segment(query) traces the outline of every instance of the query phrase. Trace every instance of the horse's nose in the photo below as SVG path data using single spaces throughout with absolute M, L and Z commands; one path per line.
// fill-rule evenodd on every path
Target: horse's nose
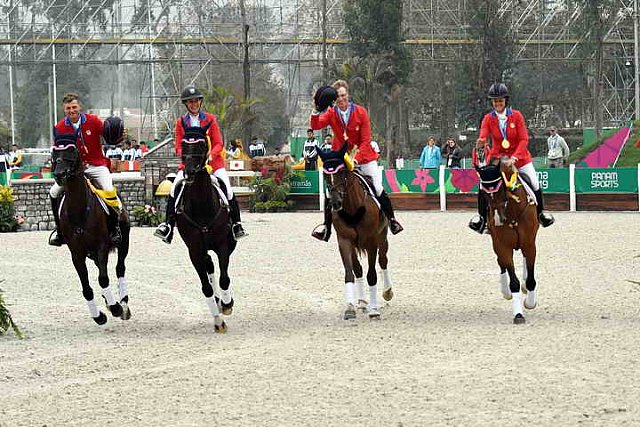
M 341 202 L 339 201 L 332 201 L 330 204 L 331 208 L 334 210 L 340 210 L 342 206 Z

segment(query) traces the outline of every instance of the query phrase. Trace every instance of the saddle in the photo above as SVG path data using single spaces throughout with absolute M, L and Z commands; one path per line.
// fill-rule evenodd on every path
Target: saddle
M 372 198 L 374 202 L 375 202 L 379 209 L 381 209 L 380 203 L 376 195 L 371 178 L 368 176 L 361 174 L 359 170 L 355 168 L 354 174 L 358 177 L 362 184 L 365 190 Z
M 215 182 L 212 179 L 211 185 L 218 196 L 218 199 L 222 207 L 229 210 L 229 201 L 226 195 L 226 187 L 224 183 L 216 177 Z M 184 183 L 180 183 L 176 189 L 177 196 L 176 194 L 174 205 L 176 214 L 182 212 L 183 204 L 183 194 L 186 187 Z

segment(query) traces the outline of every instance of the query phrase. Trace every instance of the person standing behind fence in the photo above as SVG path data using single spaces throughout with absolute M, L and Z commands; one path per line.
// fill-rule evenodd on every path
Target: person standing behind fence
M 440 148 L 436 144 L 435 137 L 428 137 L 427 144 L 424 148 L 421 155 L 420 160 L 420 164 L 421 168 L 426 169 L 430 169 L 439 168 L 441 161 L 441 153 Z
M 451 168 L 461 168 L 461 161 L 462 153 L 460 148 L 453 137 L 448 137 L 447 141 L 442 150 L 442 156 L 445 160 L 446 167 Z
M 304 144 L 303 148 L 303 152 L 305 163 L 305 171 L 313 171 L 317 169 L 318 148 L 318 144 L 315 138 L 313 129 L 308 129 L 307 134 L 307 139 Z
M 564 138 L 559 135 L 555 127 L 550 127 L 550 135 L 547 141 L 548 145 L 548 163 L 550 168 L 558 168 L 565 167 L 570 151 L 570 150 Z

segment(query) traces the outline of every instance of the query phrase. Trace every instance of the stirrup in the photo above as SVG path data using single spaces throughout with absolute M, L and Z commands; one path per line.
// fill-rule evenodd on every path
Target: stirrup
M 168 244 L 170 244 L 172 240 L 173 236 L 173 228 L 170 224 L 166 223 L 161 223 L 154 232 L 154 236 L 158 237 L 159 238 L 164 242 Z
M 538 219 L 540 223 L 544 228 L 548 227 L 554 223 L 555 222 L 555 218 L 551 215 L 546 214 L 542 212 L 538 215 Z
M 54 229 L 51 233 L 49 237 L 48 244 L 52 246 L 59 247 L 60 247 L 65 244 L 64 240 L 60 234 L 58 233 L 57 229 Z
M 241 223 L 237 222 L 232 225 L 232 231 L 234 238 L 236 241 L 244 237 L 248 236 L 248 234 L 244 229 Z
M 327 242 L 329 241 L 331 234 L 330 227 L 328 227 L 324 224 L 319 224 L 321 225 L 316 226 L 312 232 L 311 235 L 315 238 L 322 241 Z M 324 227 L 324 230 L 321 229 L 319 230 L 320 227 Z
M 477 215 L 472 218 L 468 224 L 468 227 L 472 230 L 482 235 L 485 230 L 486 225 L 486 221 L 479 215 Z
M 394 218 L 389 220 L 389 228 L 393 236 L 399 233 L 404 230 L 404 229 L 400 223 Z

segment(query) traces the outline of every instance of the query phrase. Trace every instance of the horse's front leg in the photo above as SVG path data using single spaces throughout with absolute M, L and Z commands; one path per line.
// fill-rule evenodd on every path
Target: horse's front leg
M 103 312 L 99 310 L 94 299 L 94 294 L 89 282 L 88 273 L 86 265 L 86 254 L 75 254 L 72 250 L 72 260 L 80 280 L 82 288 L 82 292 L 87 304 L 91 316 L 97 324 L 102 325 L 107 322 L 107 317 Z
M 345 272 L 344 294 L 345 306 L 345 310 L 343 316 L 344 320 L 356 319 L 355 298 L 355 287 L 354 280 L 355 278 L 353 268 L 352 254 L 354 250 L 352 243 L 347 239 L 338 237 L 339 248 Z
M 109 310 L 114 317 L 121 317 L 123 313 L 123 309 L 115 297 L 110 287 L 107 266 L 108 268 L 108 250 L 100 250 L 97 256 L 96 264 L 98 268 L 99 272 L 98 278 L 99 284 L 102 289 L 102 294 L 108 306 Z
M 355 277 L 355 288 L 357 303 L 357 310 L 360 312 L 365 312 L 367 308 L 367 301 L 365 298 L 365 280 L 363 274 L 363 269 L 358 257 L 357 251 L 353 247 L 352 254 L 353 269 Z
M 379 264 L 381 268 L 383 276 L 383 281 L 384 285 L 383 296 L 384 300 L 389 301 L 393 298 L 392 282 L 388 268 L 388 257 L 387 255 L 389 246 L 387 237 L 385 233 L 379 246 L 378 250 L 378 254 Z
M 219 308 L 215 298 L 213 287 L 210 282 L 208 273 L 207 272 L 207 259 L 208 255 L 205 249 L 197 245 L 193 245 L 194 247 L 189 248 L 189 253 L 190 259 L 200 279 L 202 292 L 204 294 L 207 305 L 214 319 L 214 328 L 216 332 L 221 333 L 226 332 L 226 325 L 221 316 Z
M 216 252 L 218 256 L 220 271 L 219 283 L 220 291 L 220 295 L 222 311 L 223 315 L 231 315 L 233 310 L 234 302 L 232 291 L 230 284 L 230 279 L 228 274 L 228 270 L 230 258 L 228 250 L 226 248 L 222 248 Z
M 128 286 L 125 274 L 126 270 L 125 261 L 129 251 L 130 237 L 130 227 L 128 222 L 121 221 L 120 226 L 122 238 L 121 242 L 118 246 L 117 251 L 116 275 L 118 282 L 119 297 L 123 312 L 121 318 L 123 320 L 129 320 L 131 316 L 131 312 L 128 303 L 129 299 L 128 294 Z
M 538 301 L 534 271 L 536 256 L 536 252 L 535 242 L 523 246 L 522 251 L 524 256 L 524 260 L 526 272 L 525 280 L 526 286 L 522 291 L 526 290 L 526 296 L 524 302 L 524 307 L 527 309 L 533 309 L 537 307 Z
M 522 299 L 520 289 L 520 282 L 515 272 L 513 260 L 513 250 L 504 248 L 498 256 L 500 265 L 505 267 L 509 277 L 509 287 L 511 294 L 512 307 L 514 318 L 513 320 L 514 324 L 520 324 L 525 323 L 525 319 L 523 315 L 522 306 Z
M 377 302 L 377 277 L 376 268 L 377 250 L 377 246 L 368 247 L 367 253 L 368 257 L 368 267 L 367 280 L 369 287 L 369 297 L 368 314 L 370 319 L 376 319 L 380 318 L 380 313 Z

